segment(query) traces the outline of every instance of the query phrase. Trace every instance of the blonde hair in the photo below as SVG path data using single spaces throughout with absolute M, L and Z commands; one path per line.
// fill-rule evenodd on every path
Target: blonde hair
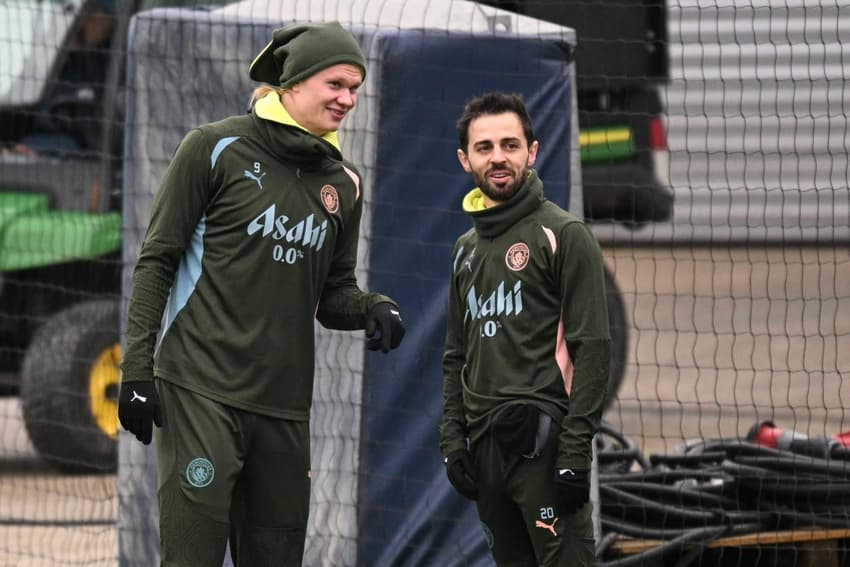
M 252 93 L 249 102 L 249 107 L 253 109 L 253 107 L 257 101 L 265 97 L 268 93 L 272 92 L 276 92 L 280 98 L 287 89 L 267 85 L 263 85 L 256 88 Z

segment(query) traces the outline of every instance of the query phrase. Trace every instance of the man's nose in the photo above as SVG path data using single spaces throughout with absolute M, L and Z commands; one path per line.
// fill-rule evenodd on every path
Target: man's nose
M 337 99 L 338 103 L 348 108 L 353 107 L 356 101 L 356 95 L 347 90 L 343 90 L 339 97 Z

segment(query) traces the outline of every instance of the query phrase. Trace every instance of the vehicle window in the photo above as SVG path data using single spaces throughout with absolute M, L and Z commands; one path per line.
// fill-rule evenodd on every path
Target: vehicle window
M 53 64 L 81 6 L 83 0 L 0 0 L 0 106 L 23 106 L 35 103 L 40 97 Z

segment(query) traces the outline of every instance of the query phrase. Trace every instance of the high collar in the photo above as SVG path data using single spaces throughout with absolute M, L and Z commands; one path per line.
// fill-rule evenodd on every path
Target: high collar
M 517 193 L 509 200 L 489 208 L 483 208 L 483 196 L 480 188 L 473 189 L 464 197 L 463 204 L 464 211 L 472 218 L 476 231 L 482 236 L 488 238 L 495 238 L 519 221 L 533 212 L 546 200 L 543 191 L 543 184 L 534 170 L 530 170 L 525 181 Z
M 295 121 L 282 104 L 277 92 L 271 91 L 256 102 L 253 109 L 253 116 L 265 135 L 270 146 L 270 150 L 287 160 L 291 160 L 301 165 L 320 162 L 327 158 L 337 161 L 341 161 L 342 157 L 336 132 L 330 132 L 321 137 L 316 136 Z

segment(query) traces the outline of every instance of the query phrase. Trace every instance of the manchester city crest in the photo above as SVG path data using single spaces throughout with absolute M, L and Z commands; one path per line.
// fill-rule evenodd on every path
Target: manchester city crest
M 328 212 L 332 214 L 336 213 L 339 209 L 339 197 L 336 189 L 331 185 L 324 185 L 321 189 L 320 195 L 322 203 Z
M 213 480 L 215 473 L 212 463 L 207 458 L 196 458 L 188 464 L 186 471 L 186 477 L 188 481 L 192 486 L 200 488 L 208 486 Z
M 489 528 L 484 522 L 480 522 L 484 535 L 485 541 L 489 549 L 492 549 L 494 545 L 494 537 L 491 530 Z
M 508 268 L 513 271 L 519 271 L 526 267 L 530 257 L 530 251 L 528 246 L 524 243 L 520 242 L 513 245 L 508 249 L 505 257 L 505 261 Z

